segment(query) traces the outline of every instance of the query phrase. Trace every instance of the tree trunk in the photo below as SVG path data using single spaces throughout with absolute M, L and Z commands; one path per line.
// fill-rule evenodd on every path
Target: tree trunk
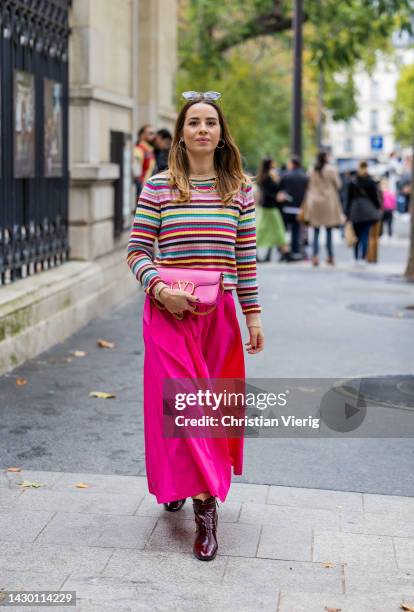
M 411 184 L 411 188 L 409 209 L 411 216 L 410 243 L 409 254 L 407 266 L 404 275 L 409 282 L 414 282 L 414 144 L 413 146 L 412 169 Z

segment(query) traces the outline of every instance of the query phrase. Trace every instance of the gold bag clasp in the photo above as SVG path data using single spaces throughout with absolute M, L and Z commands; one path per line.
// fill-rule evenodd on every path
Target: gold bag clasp
M 191 281 L 185 280 L 174 280 L 176 281 L 172 281 L 170 285 L 171 289 L 177 289 L 181 291 L 186 291 L 190 293 L 191 294 L 193 294 L 195 288 L 195 284 Z M 191 290 L 187 287 L 191 286 Z

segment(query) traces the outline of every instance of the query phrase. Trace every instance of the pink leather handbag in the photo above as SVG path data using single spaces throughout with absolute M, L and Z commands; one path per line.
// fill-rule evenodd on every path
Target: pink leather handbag
M 188 268 L 162 267 L 157 267 L 158 273 L 163 282 L 167 284 L 172 289 L 185 291 L 197 297 L 200 301 L 195 305 L 196 309 L 190 314 L 201 315 L 206 315 L 212 312 L 216 307 L 224 291 L 224 278 L 222 272 L 211 270 L 204 270 Z M 160 302 L 154 298 L 152 298 L 157 307 L 161 310 L 165 310 L 165 306 Z M 182 319 L 183 315 L 174 314 L 175 318 Z

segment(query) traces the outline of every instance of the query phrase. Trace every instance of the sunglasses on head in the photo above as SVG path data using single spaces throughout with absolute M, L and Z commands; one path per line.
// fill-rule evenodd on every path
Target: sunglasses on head
M 214 101 L 219 99 L 220 98 L 222 94 L 220 92 L 212 91 L 202 92 L 190 91 L 186 91 L 181 94 L 184 99 L 188 101 L 190 100 L 199 99 L 205 99 Z

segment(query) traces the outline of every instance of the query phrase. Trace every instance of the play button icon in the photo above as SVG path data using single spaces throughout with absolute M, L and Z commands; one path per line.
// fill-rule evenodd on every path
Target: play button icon
M 348 386 L 340 386 L 329 390 L 323 397 L 320 403 L 320 418 L 330 429 L 339 432 L 349 432 L 358 428 L 365 418 L 367 410 L 366 403 L 359 391 L 359 381 L 355 381 L 356 388 Z
M 345 405 L 345 417 L 346 419 L 350 418 L 359 412 L 360 409 L 351 405 L 347 403 Z

